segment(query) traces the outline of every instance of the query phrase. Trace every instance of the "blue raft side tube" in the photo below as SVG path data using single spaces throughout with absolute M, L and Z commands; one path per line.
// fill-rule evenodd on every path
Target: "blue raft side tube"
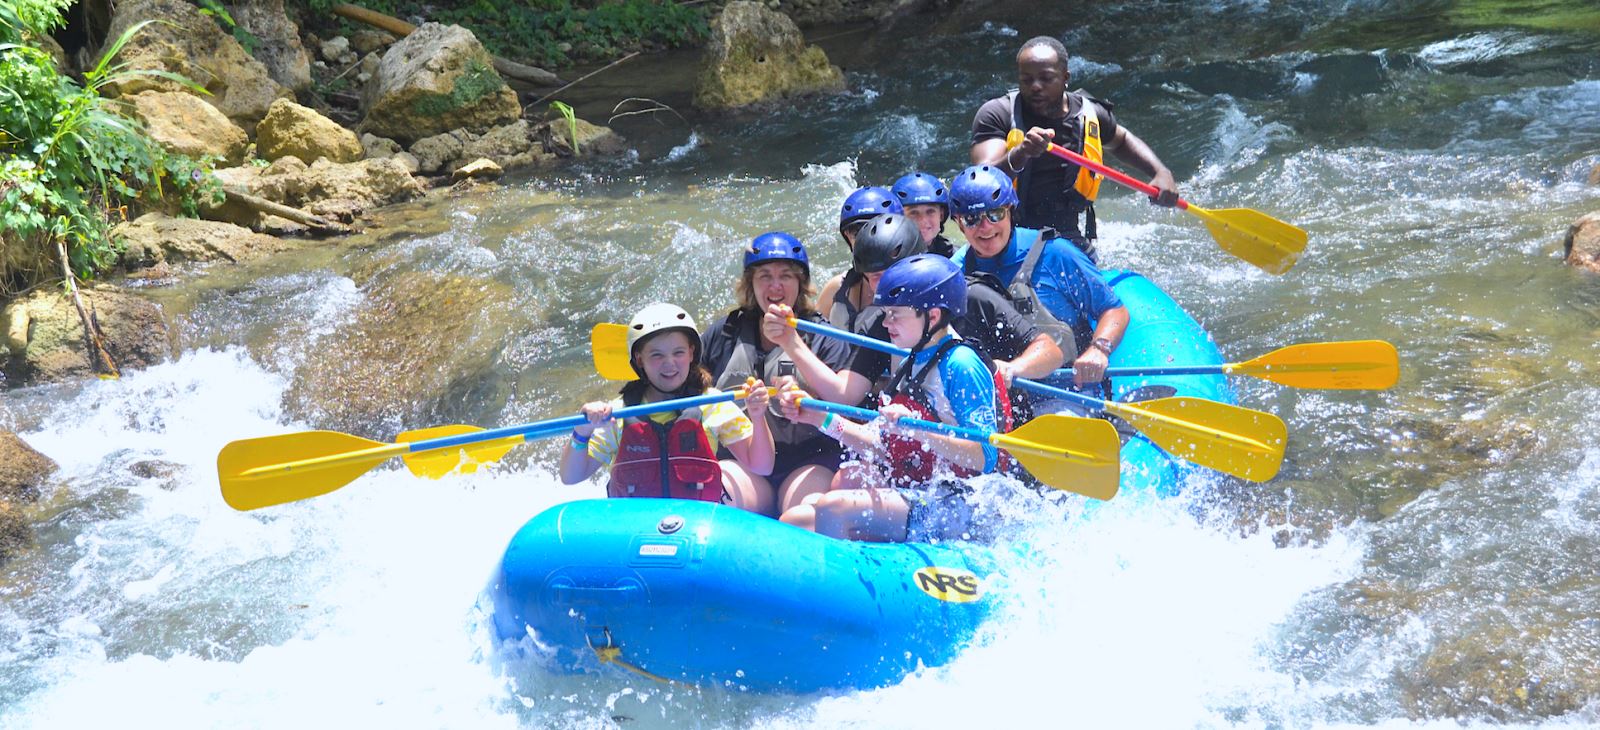
M 1103 275 L 1130 312 L 1130 326 L 1109 360 L 1110 367 L 1132 367 L 1162 365 L 1219 365 L 1224 362 L 1211 336 L 1166 293 L 1142 275 L 1130 271 L 1106 270 Z M 1136 434 L 1122 446 L 1122 491 L 1147 490 L 1161 497 L 1176 495 L 1191 475 L 1210 471 L 1167 454 L 1143 436 Z M 1176 390 L 1176 395 L 1198 397 L 1233 404 L 1236 400 L 1225 376 L 1218 374 L 1194 374 L 1114 378 L 1112 384 L 1114 398 L 1121 400 L 1137 389 L 1148 386 L 1167 386 Z
M 995 600 L 985 595 L 991 567 L 988 550 L 915 544 L 891 545 L 835 540 L 723 505 L 693 501 L 634 498 L 578 501 L 550 508 L 527 523 L 511 541 L 492 590 L 496 633 L 504 640 L 531 636 L 545 666 L 560 672 L 597 671 L 600 652 L 613 648 L 619 664 L 662 679 L 760 692 L 808 693 L 822 690 L 871 688 L 895 683 L 919 667 L 946 664 L 970 641 Z

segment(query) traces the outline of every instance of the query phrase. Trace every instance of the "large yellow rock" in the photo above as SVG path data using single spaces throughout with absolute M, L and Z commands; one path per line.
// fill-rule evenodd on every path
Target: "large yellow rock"
M 290 155 L 310 164 L 324 157 L 334 162 L 353 162 L 362 159 L 364 149 L 355 133 L 311 109 L 286 99 L 279 99 L 273 102 L 257 129 L 257 156 L 271 161 Z
M 144 123 L 151 138 L 168 151 L 198 158 L 205 155 L 216 155 L 231 164 L 239 164 L 243 159 L 249 140 L 244 130 L 216 108 L 199 97 L 188 93 L 150 90 L 131 95 L 126 99 L 132 104 L 132 114 Z

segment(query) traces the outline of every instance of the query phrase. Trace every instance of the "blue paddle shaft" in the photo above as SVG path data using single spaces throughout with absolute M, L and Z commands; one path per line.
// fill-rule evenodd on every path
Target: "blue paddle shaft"
M 898 424 L 910 428 L 940 433 L 983 444 L 989 443 L 990 434 L 980 430 L 914 418 L 900 418 Z M 801 401 L 801 407 L 835 413 L 870 422 L 880 417 L 880 413 L 874 410 L 825 401 L 806 398 Z
M 1114 368 L 1107 368 L 1105 372 L 1106 377 L 1154 376 L 1177 375 L 1222 374 L 1226 372 L 1223 365 L 1190 365 L 1185 366 L 1118 367 Z M 1063 369 L 1056 372 L 1060 374 L 1072 374 L 1071 369 Z
M 796 329 L 839 339 L 864 347 L 893 355 L 910 356 L 910 351 L 880 340 L 841 330 L 833 327 L 810 321 L 795 319 Z M 1105 401 L 1083 394 L 1054 387 L 1023 378 L 1013 378 L 1012 384 L 1039 393 L 1071 401 L 1097 410 L 1103 410 Z M 1071 369 L 1057 371 L 1058 373 L 1071 374 Z
M 489 441 L 501 438 L 520 435 L 529 440 L 555 435 L 588 423 L 588 418 L 581 414 L 554 419 L 414 442 L 410 444 L 409 451 L 417 452 Z M 744 393 L 740 390 L 637 405 L 614 410 L 611 415 L 611 419 L 622 419 L 648 415 L 661 412 L 687 409 L 705 405 L 736 400 L 744 397 Z

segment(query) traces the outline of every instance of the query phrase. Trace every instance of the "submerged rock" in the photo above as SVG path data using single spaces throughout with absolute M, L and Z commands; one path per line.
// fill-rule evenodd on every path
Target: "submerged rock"
M 503 311 L 493 303 L 510 301 L 511 294 L 505 283 L 419 271 L 369 281 L 365 299 L 348 322 L 322 339 L 295 373 L 295 379 L 284 396 L 285 407 L 321 427 L 350 432 L 391 434 L 449 420 L 449 409 L 464 401 L 463 395 L 480 385 L 497 352 L 503 328 L 495 316 Z
M 1503 610 L 1476 617 L 1482 625 L 1458 628 L 1428 648 L 1416 666 L 1395 673 L 1408 712 L 1414 719 L 1455 719 L 1486 716 L 1504 722 L 1561 716 L 1578 711 L 1600 696 L 1600 673 L 1593 670 L 1600 662 L 1600 647 L 1593 639 L 1596 628 L 1593 618 L 1557 615 L 1514 621 Z
M 842 71 L 830 63 L 821 48 L 805 45 L 798 27 L 786 16 L 755 2 L 737 0 L 729 3 L 713 22 L 703 68 L 698 78 L 694 104 L 709 109 L 736 108 L 796 95 L 842 91 L 845 87 Z

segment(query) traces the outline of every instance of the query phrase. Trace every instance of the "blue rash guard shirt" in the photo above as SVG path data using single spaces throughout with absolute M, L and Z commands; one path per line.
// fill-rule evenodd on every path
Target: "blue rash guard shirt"
M 1042 304 L 1059 320 L 1072 328 L 1078 351 L 1082 352 L 1089 346 L 1096 322 L 1106 311 L 1123 306 L 1121 300 L 1108 285 L 1097 267 L 1067 239 L 1054 238 L 1042 242 L 1045 246 L 1030 282 L 1034 287 Z M 1031 247 L 1039 244 L 1040 230 L 1016 227 L 1006 247 L 994 258 L 979 257 L 969 246 L 963 246 L 951 259 L 964 266 L 969 255 L 973 258 L 972 266 L 978 271 L 995 275 L 1007 286 L 1017 274 Z
M 977 353 L 970 347 L 959 346 L 951 349 L 938 364 L 936 371 L 923 381 L 922 389 L 927 399 L 925 403 L 937 416 L 941 422 L 989 432 L 997 431 L 997 415 L 995 386 L 993 376 Z M 954 338 L 949 334 L 916 353 L 913 375 L 918 374 L 945 342 Z M 998 449 L 990 443 L 983 443 L 984 473 L 994 472 L 998 461 Z M 896 369 L 900 366 L 901 358 L 895 356 L 893 364 Z

